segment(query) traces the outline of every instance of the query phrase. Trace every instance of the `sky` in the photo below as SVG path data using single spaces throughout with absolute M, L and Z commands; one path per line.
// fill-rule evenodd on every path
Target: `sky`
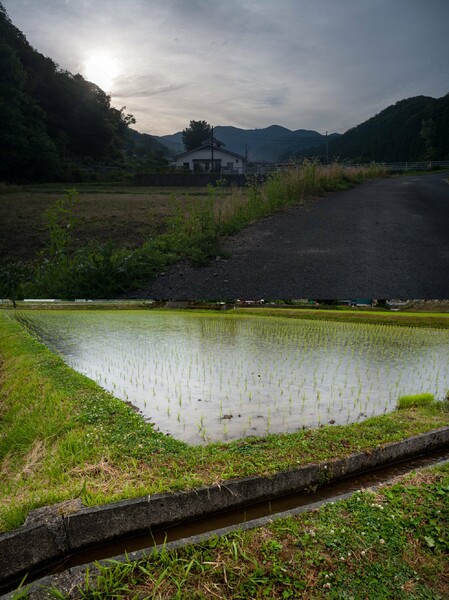
M 449 92 L 449 0 L 1 0 L 12 21 L 24 34 L 33 47 L 56 62 L 60 68 L 81 74 L 111 95 L 112 105 L 134 115 L 137 130 L 155 135 L 171 134 L 186 128 L 191 120 L 205 120 L 213 125 L 231 125 L 245 129 L 263 128 L 276 123 L 293 130 L 308 129 L 342 133 L 399 100 L 418 95 L 440 97 Z

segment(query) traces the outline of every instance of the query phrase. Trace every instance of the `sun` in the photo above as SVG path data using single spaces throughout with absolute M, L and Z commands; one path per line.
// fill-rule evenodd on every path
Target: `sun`
M 84 77 L 88 80 L 99 86 L 103 91 L 107 92 L 111 91 L 112 82 L 118 73 L 118 69 L 115 59 L 111 56 L 105 53 L 96 53 L 91 55 L 86 61 L 84 67 Z

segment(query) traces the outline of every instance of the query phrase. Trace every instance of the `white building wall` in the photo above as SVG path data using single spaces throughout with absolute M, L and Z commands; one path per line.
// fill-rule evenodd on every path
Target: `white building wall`
M 182 167 L 189 164 L 188 168 L 193 171 L 195 161 L 211 161 L 211 148 L 204 148 L 206 149 L 195 150 L 184 156 L 179 157 L 174 161 L 177 167 Z M 225 171 L 228 167 L 228 163 L 232 163 L 232 170 L 242 173 L 244 172 L 244 162 L 241 158 L 233 156 L 218 148 L 214 148 L 213 154 L 214 158 L 214 164 L 217 160 L 221 160 L 221 169 Z

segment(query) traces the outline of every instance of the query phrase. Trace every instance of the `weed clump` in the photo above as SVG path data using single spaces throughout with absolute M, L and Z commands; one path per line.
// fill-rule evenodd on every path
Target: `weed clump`
M 435 399 L 433 394 L 427 393 L 421 393 L 423 394 L 410 395 L 406 395 L 399 398 L 397 405 L 397 409 L 401 410 L 402 409 L 415 408 L 429 406 L 435 403 Z

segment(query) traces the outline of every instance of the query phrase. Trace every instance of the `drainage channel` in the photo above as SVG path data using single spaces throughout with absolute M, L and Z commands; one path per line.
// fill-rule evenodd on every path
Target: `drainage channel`
M 139 535 L 87 549 L 69 556 L 51 570 L 51 573 L 59 573 L 69 568 L 152 547 L 161 544 L 188 538 L 257 520 L 268 516 L 272 516 L 320 502 L 333 500 L 363 488 L 375 487 L 414 470 L 428 466 L 432 466 L 449 461 L 449 448 L 443 451 L 434 452 L 418 457 L 386 466 L 355 476 L 350 477 L 330 484 L 321 486 L 317 490 L 305 491 L 277 498 L 264 502 L 232 510 L 205 518 L 158 529 Z
M 179 547 L 188 543 L 197 543 L 216 535 L 221 535 L 239 529 L 249 529 L 264 525 L 274 519 L 307 511 L 327 502 L 336 501 L 349 496 L 354 492 L 363 488 L 372 488 L 389 482 L 395 478 L 417 469 L 449 462 L 449 446 L 443 450 L 432 452 L 377 468 L 327 484 L 315 489 L 277 497 L 267 501 L 248 505 L 243 508 L 230 510 L 195 520 L 157 529 L 150 529 L 144 534 L 129 536 L 75 552 L 43 568 L 30 571 L 27 578 L 27 584 L 31 583 L 33 588 L 45 585 L 45 581 L 65 572 L 69 573 L 82 572 L 87 564 L 115 557 L 120 560 L 126 555 L 134 559 L 162 544 L 167 544 L 167 548 Z M 0 586 L 0 594 L 10 591 L 16 587 L 21 581 L 10 582 Z M 8 594 L 0 598 L 12 597 Z

